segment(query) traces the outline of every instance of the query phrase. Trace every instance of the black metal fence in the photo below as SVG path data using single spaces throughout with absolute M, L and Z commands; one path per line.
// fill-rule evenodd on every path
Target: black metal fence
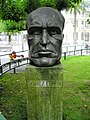
M 68 57 L 66 56 L 71 56 L 82 55 L 80 56 L 85 55 L 90 55 L 90 49 L 81 49 L 73 51 L 63 52 L 62 55 L 64 58 L 65 59 Z
M 7 72 L 13 69 L 15 74 L 16 72 L 16 68 L 30 63 L 30 61 L 28 57 L 27 58 L 23 58 L 15 60 L 14 60 L 11 62 L 6 63 L 2 65 L 0 65 L 0 75 L 2 75 Z
M 13 69 L 15 74 L 16 72 L 16 68 L 30 63 L 30 61 L 29 57 L 25 57 L 27 58 L 23 58 L 15 60 L 14 60 L 11 62 L 6 63 L 2 65 L 0 65 L 0 75 L 2 75 L 7 72 Z M 64 61 L 67 57 L 68 56 L 84 55 L 90 55 L 90 49 L 80 49 L 78 50 L 71 51 L 63 52 L 62 53 L 63 58 L 64 56 Z M 8 55 L 6 54 L 2 56 Z

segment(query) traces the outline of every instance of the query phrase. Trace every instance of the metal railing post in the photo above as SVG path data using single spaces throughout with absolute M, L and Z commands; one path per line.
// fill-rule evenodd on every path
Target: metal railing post
M 11 61 L 9 64 L 9 70 L 11 70 Z
M 64 61 L 66 58 L 66 52 L 64 52 Z
M 81 50 L 81 57 L 82 55 L 82 48 Z
M 14 73 L 16 73 L 16 68 L 12 69 L 14 70 Z
M 0 66 L 0 71 L 1 75 L 3 72 L 3 68 L 4 67 Z

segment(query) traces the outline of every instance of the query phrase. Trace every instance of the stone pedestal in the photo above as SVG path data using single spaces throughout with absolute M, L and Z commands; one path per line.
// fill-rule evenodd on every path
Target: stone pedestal
M 26 76 L 27 92 L 27 96 L 28 94 L 27 101 L 28 116 L 28 120 L 62 120 L 62 103 L 63 105 L 62 98 L 63 82 L 63 73 L 61 65 L 59 65 L 51 67 L 39 67 L 31 66 L 30 64 L 30 66 L 26 68 Z

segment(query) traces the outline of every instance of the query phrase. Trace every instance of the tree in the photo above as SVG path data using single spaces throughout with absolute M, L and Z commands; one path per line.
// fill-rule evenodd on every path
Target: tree
M 58 9 L 60 11 L 64 9 L 67 9 L 68 5 L 68 1 L 66 0 L 56 0 L 56 9 Z
M 18 22 L 16 22 L 12 20 L 5 20 L 7 21 L 3 21 L 5 27 L 4 32 L 6 32 L 9 37 L 9 42 L 11 42 L 11 34 L 17 32 L 22 31 L 20 30 L 25 30 L 25 20 L 22 20 Z
M 24 3 L 25 6 L 24 11 L 29 14 L 31 12 L 39 7 L 40 7 L 40 0 L 24 0 L 25 2 L 24 1 L 25 5 Z
M 77 36 L 76 27 L 76 20 L 77 12 L 81 13 L 79 12 L 83 10 L 84 10 L 83 4 L 85 4 L 84 1 L 85 0 L 68 0 L 67 10 L 70 10 L 72 12 L 73 10 L 74 16 L 74 43 L 76 44 L 77 43 L 77 39 L 76 34 Z
M 40 7 L 46 6 L 49 7 L 55 8 L 56 6 L 56 0 L 40 0 Z
M 90 1 L 87 1 L 85 5 L 85 7 L 88 7 L 88 5 L 90 9 Z M 87 20 L 87 23 L 90 24 L 90 22 L 90 13 L 88 17 L 89 17 Z
M 74 31 L 76 34 L 76 17 L 77 9 L 79 5 L 82 1 L 83 0 L 1 0 L 0 9 L 1 7 L 0 16 L 1 14 L 1 19 L 7 22 L 5 23 L 7 27 L 6 30 L 7 32 L 11 33 L 13 31 L 19 31 L 25 29 L 25 22 L 27 14 L 28 14 L 39 7 L 45 6 L 50 7 L 52 7 L 58 9 L 60 11 L 64 9 L 68 9 L 66 10 L 70 9 L 71 11 L 74 10 L 74 24 L 75 26 Z M 77 41 L 75 40 L 74 40 L 75 42 Z
M 77 17 L 76 19 L 77 15 L 77 12 L 81 13 L 79 12 L 84 11 L 85 11 L 85 6 L 86 2 L 83 1 L 85 0 L 55 0 L 57 1 L 56 4 L 56 8 L 59 10 L 66 9 L 68 12 L 69 10 L 74 13 L 74 38 L 73 36 L 75 45 L 77 41 L 77 34 L 76 25 L 77 19 L 76 21 Z
M 23 19 L 24 17 L 25 12 L 24 12 L 23 8 L 23 4 L 22 0 L 5 0 L 7 1 L 3 1 L 6 2 L 2 5 L 1 9 L 2 7 L 1 12 L 1 18 L 4 20 L 12 20 L 16 22 L 17 22 Z
M 90 19 L 88 17 L 87 22 L 89 25 L 90 23 Z M 90 15 L 89 16 L 90 18 Z
M 2 0 L 1 4 L 0 5 L 1 9 L 0 14 L 1 12 L 0 16 L 1 15 L 0 17 L 3 21 L 5 27 L 4 32 L 8 32 L 7 33 L 9 37 L 9 43 L 11 40 L 11 36 L 12 32 L 15 32 L 25 29 L 25 20 L 26 14 L 24 10 L 24 4 L 23 0 Z
M 5 30 L 9 31 L 9 30 L 11 31 L 15 29 L 17 30 L 24 29 L 23 26 L 25 27 L 26 26 L 22 24 L 21 26 L 21 24 L 22 22 L 19 22 L 21 21 L 25 21 L 26 19 L 27 14 L 28 14 L 39 7 L 46 6 L 50 7 L 57 8 L 58 4 L 58 0 L 1 0 L 1 5 L 0 3 L 1 8 L 0 15 L 1 15 L 1 19 L 5 21 L 6 21 L 7 29 Z M 60 0 L 59 4 L 60 6 L 59 11 L 63 5 L 63 1 L 65 0 Z M 10 22 L 11 20 L 12 25 L 8 23 L 10 23 Z M 26 23 L 24 22 L 22 23 Z

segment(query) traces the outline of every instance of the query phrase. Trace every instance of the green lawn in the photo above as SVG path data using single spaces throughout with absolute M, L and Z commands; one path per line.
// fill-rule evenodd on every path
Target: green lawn
M 75 57 L 67 57 L 67 59 L 65 60 L 62 59 L 62 62 L 64 70 L 64 114 L 65 120 L 90 120 L 90 56 L 77 56 Z
M 63 96 L 64 116 L 64 120 L 90 120 L 90 56 L 77 56 L 75 57 L 67 57 L 66 61 L 65 59 L 64 61 L 62 57 L 61 61 L 63 66 L 64 72 L 64 92 Z M 16 74 L 10 73 L 12 74 L 7 73 L 0 77 L 0 110 L 2 113 L 7 119 L 8 120 L 27 120 L 27 117 L 26 92 L 25 73 L 20 73 Z

